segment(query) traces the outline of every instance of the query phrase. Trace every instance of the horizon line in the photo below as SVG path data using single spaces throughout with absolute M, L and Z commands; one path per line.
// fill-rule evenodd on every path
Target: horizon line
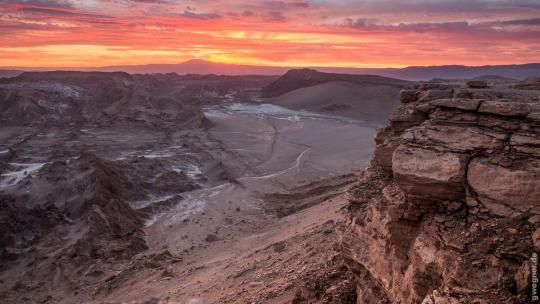
M 311 69 L 323 68 L 346 69 L 402 69 L 416 67 L 421 67 L 425 68 L 432 67 L 451 67 L 455 66 L 464 67 L 471 67 L 475 68 L 482 67 L 507 66 L 527 65 L 534 64 L 540 64 L 540 62 L 509 63 L 505 64 L 494 64 L 468 65 L 456 63 L 457 64 L 431 65 L 410 65 L 388 66 L 337 66 L 297 65 L 271 65 L 257 64 L 235 63 L 222 62 L 203 59 L 195 58 L 174 63 L 152 63 L 130 64 L 102 65 L 104 66 L 52 66 L 0 66 L 0 70 L 17 70 L 32 69 L 55 70 L 61 70 L 63 71 L 72 69 L 75 71 L 78 69 L 105 69 L 119 67 L 127 67 L 125 68 L 158 65 L 171 66 L 176 65 L 187 64 L 198 61 L 202 64 L 216 64 L 230 66 L 240 66 L 251 67 L 292 69 L 313 68 Z

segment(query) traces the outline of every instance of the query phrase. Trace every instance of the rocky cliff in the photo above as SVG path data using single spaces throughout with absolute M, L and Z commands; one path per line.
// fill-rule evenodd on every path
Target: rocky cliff
M 539 92 L 498 87 L 494 88 L 474 89 L 469 87 L 426 83 L 401 91 L 401 105 L 390 116 L 388 126 L 376 133 L 376 151 L 368 169 L 362 173 L 357 184 L 350 190 L 349 219 L 340 243 L 341 251 L 356 279 L 358 303 L 529 303 L 531 295 L 531 258 L 540 242 L 540 182 L 540 111 Z

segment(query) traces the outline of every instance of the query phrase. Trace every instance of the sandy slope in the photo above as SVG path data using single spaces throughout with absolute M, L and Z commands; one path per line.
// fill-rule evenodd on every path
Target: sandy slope
M 137 273 L 136 277 L 126 278 L 121 287 L 116 289 L 106 297 L 112 302 L 130 301 L 136 299 L 158 298 L 168 300 L 172 303 L 187 303 L 196 299 L 200 301 L 195 303 L 286 303 L 291 301 L 308 276 L 321 268 L 333 263 L 335 254 L 331 248 L 336 239 L 335 230 L 336 223 L 342 216 L 340 209 L 344 206 L 345 200 L 339 196 L 291 215 L 279 218 L 247 210 L 238 212 L 231 224 L 221 228 L 217 240 L 202 243 L 181 256 L 182 260 L 173 264 L 160 264 Z M 214 208 L 214 212 L 194 217 L 190 220 L 206 226 L 210 217 L 216 219 L 216 214 L 226 210 Z M 190 234 L 191 230 L 182 229 L 182 233 Z M 119 273 L 119 278 L 128 274 Z M 174 252 L 172 248 L 164 247 L 168 250 Z M 103 299 L 95 302 L 102 303 Z
M 399 87 L 382 85 L 363 85 L 347 82 L 338 82 L 334 81 L 310 87 L 298 89 L 280 96 L 264 100 L 266 102 L 293 109 L 332 113 L 348 117 L 367 121 L 378 124 L 383 124 L 391 111 L 396 107 L 399 102 Z

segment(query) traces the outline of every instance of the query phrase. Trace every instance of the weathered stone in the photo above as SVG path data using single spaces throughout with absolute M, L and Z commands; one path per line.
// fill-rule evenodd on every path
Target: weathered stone
M 502 98 L 502 95 L 498 92 L 493 91 L 489 90 L 479 90 L 464 88 L 460 88 L 462 89 L 455 90 L 454 98 L 480 99 L 487 100 L 491 100 L 495 99 Z
M 492 150 L 502 148 L 505 138 L 505 134 L 484 130 L 477 128 L 462 126 L 430 125 L 432 126 L 421 126 L 407 130 L 402 137 L 406 139 L 405 134 L 412 133 L 409 137 L 416 143 L 426 146 L 433 146 L 442 147 L 448 150 L 460 152 L 479 150 Z
M 522 133 L 514 133 L 510 138 L 510 144 L 514 146 L 524 146 L 522 145 L 536 146 L 540 147 L 540 138 L 537 134 L 531 133 L 526 134 Z
M 477 207 L 479 205 L 477 200 L 473 197 L 469 195 L 466 198 L 466 202 L 469 207 Z
M 427 102 L 438 99 L 451 98 L 453 97 L 453 89 L 430 89 L 432 90 L 423 91 L 419 93 L 418 100 L 420 102 Z
M 378 129 L 375 137 L 376 147 L 373 156 L 374 161 L 384 169 L 387 171 L 392 171 L 392 156 L 394 151 L 399 145 L 399 141 L 393 136 L 391 136 L 393 132 L 391 129 L 386 128 L 384 129 Z
M 494 213 L 503 216 L 509 216 L 513 213 L 524 212 L 531 212 L 540 205 L 540 161 L 530 161 L 523 165 L 518 164 L 513 168 L 509 168 L 490 163 L 487 159 L 475 159 L 469 164 L 467 177 L 468 183 L 477 194 L 480 201 L 484 206 Z
M 389 118 L 390 126 L 393 130 L 398 131 L 402 131 L 414 126 L 421 124 L 426 118 L 421 112 L 417 111 L 413 107 L 401 106 L 394 110 L 391 114 Z
M 432 123 L 442 124 L 467 125 L 475 125 L 478 120 L 478 114 L 475 112 L 466 112 L 464 113 L 460 110 L 449 108 L 444 108 L 440 107 L 433 111 L 429 115 L 429 117 L 432 121 Z
M 527 115 L 527 119 L 529 119 L 535 121 L 540 121 L 540 112 L 535 112 L 531 113 Z
M 521 124 L 520 120 L 513 117 L 508 117 L 498 116 L 491 114 L 485 114 L 479 116 L 476 124 L 479 126 L 492 129 L 507 130 L 511 131 L 519 129 Z
M 402 103 L 409 103 L 417 101 L 419 93 L 418 90 L 415 90 L 405 89 L 400 91 L 400 99 Z
M 484 113 L 489 113 L 504 116 L 526 116 L 530 113 L 529 105 L 525 103 L 521 102 L 502 101 L 494 100 L 488 100 L 482 102 L 478 110 L 479 112 Z
M 416 108 L 419 112 L 426 114 L 433 111 L 433 110 L 437 109 L 437 107 L 429 103 L 421 103 L 423 104 L 419 104 Z
M 473 91 L 469 89 L 461 88 L 459 88 L 454 90 L 454 94 L 453 97 L 455 98 L 459 98 L 472 99 L 473 97 Z
M 410 194 L 420 196 L 426 196 L 435 199 L 453 199 L 465 197 L 465 190 L 463 186 L 463 180 L 465 173 L 465 164 L 466 158 L 461 155 L 453 153 L 441 153 L 419 148 L 412 148 L 404 146 L 399 146 L 393 154 L 393 167 L 394 177 L 397 183 L 404 192 Z
M 362 175 L 351 200 L 350 221 L 346 226 L 341 244 L 347 264 L 354 273 L 358 291 L 357 303 L 398 303 L 453 304 L 462 303 L 489 304 L 524 303 L 528 300 L 525 267 L 521 263 L 531 250 L 531 237 L 536 250 L 540 252 L 540 232 L 531 233 L 527 226 L 531 225 L 537 228 L 540 222 L 540 147 L 540 124 L 530 116 L 523 115 L 529 110 L 533 113 L 539 113 L 537 95 L 515 90 L 500 90 L 456 89 L 453 96 L 434 98 L 438 93 L 449 89 L 431 83 L 418 85 L 419 101 L 401 104 L 400 111 L 404 111 L 376 138 L 377 146 L 373 163 L 392 164 L 392 178 L 378 165 L 370 166 Z M 508 282 L 515 282 L 516 289 L 509 289 Z M 412 113 L 423 113 L 417 120 Z M 475 110 L 484 103 L 483 112 Z M 388 154 L 393 151 L 391 162 Z
M 529 108 L 531 113 L 540 113 L 540 103 L 531 103 L 530 105 L 529 103 Z
M 513 149 L 522 153 L 536 156 L 540 159 L 540 137 L 534 133 L 514 133 L 510 138 L 509 142 Z
M 535 215 L 531 216 L 528 220 L 528 222 L 534 225 L 537 225 L 535 224 L 540 223 L 540 215 Z M 538 235 L 539 239 L 539 246 L 540 244 L 540 234 Z
M 439 99 L 431 101 L 430 104 L 434 105 L 435 106 L 453 108 L 459 109 L 463 110 L 476 111 L 480 103 L 479 99 L 452 98 L 454 99 Z

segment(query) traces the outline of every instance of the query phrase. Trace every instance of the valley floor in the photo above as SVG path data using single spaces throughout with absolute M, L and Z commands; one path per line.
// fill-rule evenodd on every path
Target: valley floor
M 366 165 L 372 151 L 373 126 L 360 121 L 337 116 L 290 110 L 277 106 L 262 104 L 226 104 L 205 108 L 205 114 L 212 124 L 209 129 L 181 131 L 126 127 L 105 128 L 87 127 L 77 130 L 56 129 L 4 128 L 2 135 L 7 148 L 17 148 L 18 154 L 2 173 L 2 194 L 17 197 L 26 192 L 31 194 L 24 202 L 39 204 L 41 198 L 49 196 L 57 201 L 73 199 L 65 192 L 72 186 L 54 182 L 65 177 L 66 172 L 52 169 L 60 162 L 75 179 L 85 175 L 86 163 L 73 168 L 73 163 L 80 162 L 80 153 L 92 153 L 99 161 L 90 161 L 91 166 L 115 168 L 127 174 L 123 182 L 132 186 L 125 198 L 132 208 L 147 214 L 144 224 L 144 238 L 148 248 L 128 260 L 102 258 L 88 266 L 66 270 L 58 264 L 65 246 L 76 241 L 81 232 L 73 231 L 70 224 L 53 233 L 57 243 L 33 245 L 30 253 L 16 260 L 0 277 L 0 289 L 8 303 L 74 303 L 113 303 L 149 300 L 155 298 L 176 303 L 277 303 L 310 301 L 320 296 L 322 287 L 329 298 L 333 290 L 325 291 L 337 283 L 353 288 L 331 247 L 336 240 L 335 230 L 345 203 L 343 192 L 355 180 L 355 174 Z M 322 267 L 335 274 L 331 282 L 313 277 Z M 46 268 L 32 266 L 46 255 Z M 335 297 L 344 297 L 341 287 Z M 307 282 L 319 282 L 311 286 Z
M 335 230 L 339 220 L 343 218 L 341 209 L 345 204 L 343 197 L 338 196 L 288 216 L 280 218 L 254 218 L 252 223 L 233 225 L 220 230 L 220 234 L 226 235 L 226 239 L 220 239 L 202 244 L 190 250 L 188 254 L 182 254 L 182 260 L 173 264 L 159 264 L 138 273 L 136 277 L 129 278 L 104 299 L 94 301 L 98 303 L 109 302 L 115 303 L 144 298 L 160 299 L 167 303 L 289 303 L 296 298 L 302 299 L 299 292 L 306 282 L 316 279 L 313 275 L 319 275 L 321 269 L 328 269 L 328 273 L 337 276 L 325 287 L 323 283 L 319 288 L 323 291 L 339 282 L 346 284 L 353 283 L 348 281 L 336 254 L 332 249 L 336 236 Z M 322 291 L 314 288 L 312 294 Z M 335 296 L 341 298 L 343 290 Z M 309 292 L 307 296 L 316 297 Z

